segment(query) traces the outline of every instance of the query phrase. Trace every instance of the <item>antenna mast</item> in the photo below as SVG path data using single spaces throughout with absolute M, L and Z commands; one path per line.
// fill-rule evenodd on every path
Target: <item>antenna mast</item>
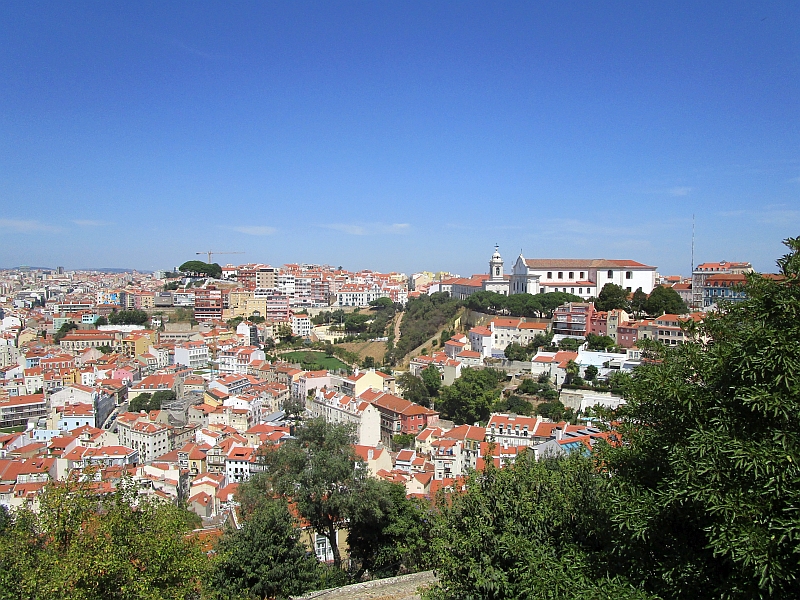
M 693 277 L 694 265 L 694 256 L 695 234 L 695 216 L 693 213 L 692 220 L 692 232 L 691 255 L 691 274 Z

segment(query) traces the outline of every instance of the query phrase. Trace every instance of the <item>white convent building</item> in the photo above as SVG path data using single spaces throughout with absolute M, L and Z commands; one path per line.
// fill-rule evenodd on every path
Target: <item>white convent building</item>
M 524 293 L 534 294 L 552 292 L 563 292 L 573 294 L 586 299 L 597 296 L 605 284 L 612 283 L 620 286 L 629 292 L 633 292 L 640 288 L 648 295 L 656 285 L 656 268 L 631 260 L 585 259 L 526 259 L 520 252 L 509 277 L 504 274 L 503 260 L 496 245 L 495 251 L 489 262 L 489 278 L 483 281 L 482 289 L 506 295 Z

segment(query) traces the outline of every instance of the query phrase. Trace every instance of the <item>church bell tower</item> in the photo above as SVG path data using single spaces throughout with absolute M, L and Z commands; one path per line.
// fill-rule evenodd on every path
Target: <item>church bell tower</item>
M 489 270 L 490 279 L 495 281 L 504 279 L 504 264 L 497 245 L 496 244 L 495 250 L 490 260 L 489 265 L 490 269 Z

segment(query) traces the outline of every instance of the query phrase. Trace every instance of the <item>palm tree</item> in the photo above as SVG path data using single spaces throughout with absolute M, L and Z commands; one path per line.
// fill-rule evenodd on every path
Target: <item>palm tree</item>
M 566 375 L 566 379 L 565 383 L 570 383 L 574 377 L 578 376 L 580 372 L 580 368 L 578 364 L 573 360 L 569 360 L 565 368 Z

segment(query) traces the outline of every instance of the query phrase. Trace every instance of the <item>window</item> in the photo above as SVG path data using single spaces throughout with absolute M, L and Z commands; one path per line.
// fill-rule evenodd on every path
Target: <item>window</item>
M 612 279 L 613 277 L 613 272 L 612 270 L 608 270 L 607 274 L 607 278 Z
M 579 277 L 582 281 L 584 278 L 584 272 L 580 272 L 579 275 Z
M 626 279 L 632 279 L 632 273 L 631 271 L 627 271 L 626 274 Z
M 579 288 L 578 294 L 581 295 L 579 294 L 583 294 L 583 292 L 582 288 Z
M 548 279 L 552 279 L 552 272 L 547 272 L 547 277 Z
M 574 278 L 574 272 L 569 272 L 568 278 L 571 280 L 575 279 Z
M 563 272 L 558 272 L 558 279 L 563 279 Z
M 626 286 L 626 291 L 630 293 L 632 290 L 630 286 L 628 286 L 627 288 Z
M 574 294 L 575 292 L 575 288 L 571 288 L 570 287 L 571 291 L 570 293 Z

